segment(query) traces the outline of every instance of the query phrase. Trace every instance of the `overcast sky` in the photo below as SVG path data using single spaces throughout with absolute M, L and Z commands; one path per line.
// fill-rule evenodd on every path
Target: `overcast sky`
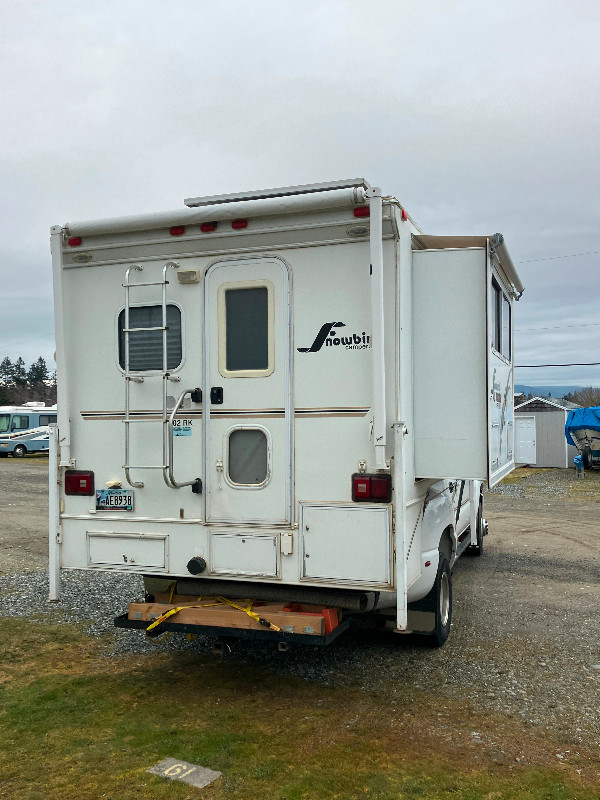
M 516 310 L 516 364 L 600 361 L 600 191 L 598 145 L 600 141 L 600 3 L 596 0 L 372 0 L 366 2 L 351 0 L 170 0 L 88 0 L 82 2 L 0 0 L 1 23 L 0 80 L 0 171 L 2 206 L 0 248 L 0 356 L 23 357 L 28 364 L 40 355 L 54 364 L 49 227 L 69 221 L 180 208 L 185 197 L 362 176 L 398 198 L 425 232 L 437 234 L 503 233 L 527 289 Z M 516 383 L 600 385 L 600 367 L 516 370 Z

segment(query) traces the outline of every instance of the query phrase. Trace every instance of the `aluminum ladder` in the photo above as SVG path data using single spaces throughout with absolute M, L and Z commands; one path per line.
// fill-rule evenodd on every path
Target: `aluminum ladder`
M 179 381 L 179 378 L 171 376 L 168 366 L 167 331 L 167 287 L 169 283 L 167 275 L 170 268 L 179 269 L 179 263 L 168 261 L 162 269 L 162 280 L 131 283 L 130 277 L 132 272 L 144 270 L 142 265 L 133 265 L 127 269 L 123 286 L 125 290 L 124 347 L 125 415 L 123 421 L 125 428 L 125 462 L 123 466 L 127 483 L 133 488 L 143 488 L 144 482 L 132 480 L 131 470 L 162 470 L 164 481 L 169 488 L 177 489 L 191 485 L 193 493 L 202 493 L 202 482 L 200 478 L 184 482 L 175 481 L 173 467 L 173 422 L 186 395 L 190 393 L 194 402 L 201 402 L 201 389 L 188 389 L 182 392 L 170 413 L 167 406 L 169 381 Z M 132 418 L 130 390 L 131 382 L 142 383 L 147 378 L 155 378 L 162 379 L 162 411 L 160 420 L 162 427 L 162 465 L 130 464 L 131 441 L 130 424 L 154 422 L 154 420 Z M 143 331 L 162 331 L 162 371 L 153 372 L 143 377 L 130 371 L 130 334 Z M 131 289 L 152 286 L 161 286 L 161 326 L 130 327 Z

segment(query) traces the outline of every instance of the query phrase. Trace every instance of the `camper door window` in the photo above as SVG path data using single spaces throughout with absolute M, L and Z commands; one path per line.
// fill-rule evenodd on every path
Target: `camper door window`
M 132 330 L 136 328 L 162 328 L 162 305 L 158 305 L 132 306 L 129 311 L 129 371 L 138 371 L 163 370 L 163 330 Z M 181 311 L 176 305 L 167 305 L 167 369 L 171 370 L 178 367 L 182 360 L 182 336 Z M 125 311 L 123 308 L 118 317 L 119 363 L 123 370 L 126 365 Z
M 492 281 L 492 346 L 494 350 L 505 358 L 510 361 L 511 357 L 511 309 L 510 302 L 503 292 L 495 278 Z
M 25 430 L 29 428 L 29 415 L 13 415 L 12 430 Z
M 219 324 L 219 373 L 225 377 L 266 377 L 274 372 L 274 312 L 273 285 L 267 281 L 247 281 L 235 283 L 226 283 L 219 286 L 218 302 Z

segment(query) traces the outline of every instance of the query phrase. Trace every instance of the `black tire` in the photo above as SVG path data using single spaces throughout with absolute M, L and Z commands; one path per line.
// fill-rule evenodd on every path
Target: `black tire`
M 587 446 L 582 452 L 582 459 L 583 465 L 585 469 L 592 469 L 592 458 L 591 449 Z
M 12 454 L 14 458 L 21 458 L 25 456 L 27 452 L 27 450 L 25 446 L 20 444 L 16 445 L 14 449 Z
M 467 547 L 465 553 L 479 558 L 483 553 L 484 549 L 485 522 L 483 516 L 483 502 L 480 500 L 476 522 L 476 544 L 472 544 Z
M 450 566 L 447 556 L 440 552 L 440 558 L 434 586 L 432 590 L 435 597 L 435 627 L 430 639 L 431 646 L 436 647 L 442 646 L 446 641 L 450 633 L 452 616 L 452 582 Z

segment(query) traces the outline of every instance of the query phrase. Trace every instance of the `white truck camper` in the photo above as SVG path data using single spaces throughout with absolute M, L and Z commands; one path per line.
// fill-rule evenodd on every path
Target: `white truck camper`
M 144 588 L 114 624 L 148 631 L 212 632 L 223 637 L 268 638 L 286 650 L 288 641 L 328 644 L 365 613 L 392 631 L 424 634 L 441 646 L 449 634 L 452 615 L 451 569 L 461 553 L 481 554 L 487 526 L 483 516 L 482 484 L 493 485 L 513 469 L 512 309 L 524 289 L 501 236 L 435 236 L 422 234 L 399 202 L 360 178 L 335 182 L 186 200 L 179 211 L 65 224 L 51 229 L 57 349 L 58 424 L 52 427 L 50 494 L 50 600 L 59 597 L 60 569 L 106 570 L 143 575 Z

